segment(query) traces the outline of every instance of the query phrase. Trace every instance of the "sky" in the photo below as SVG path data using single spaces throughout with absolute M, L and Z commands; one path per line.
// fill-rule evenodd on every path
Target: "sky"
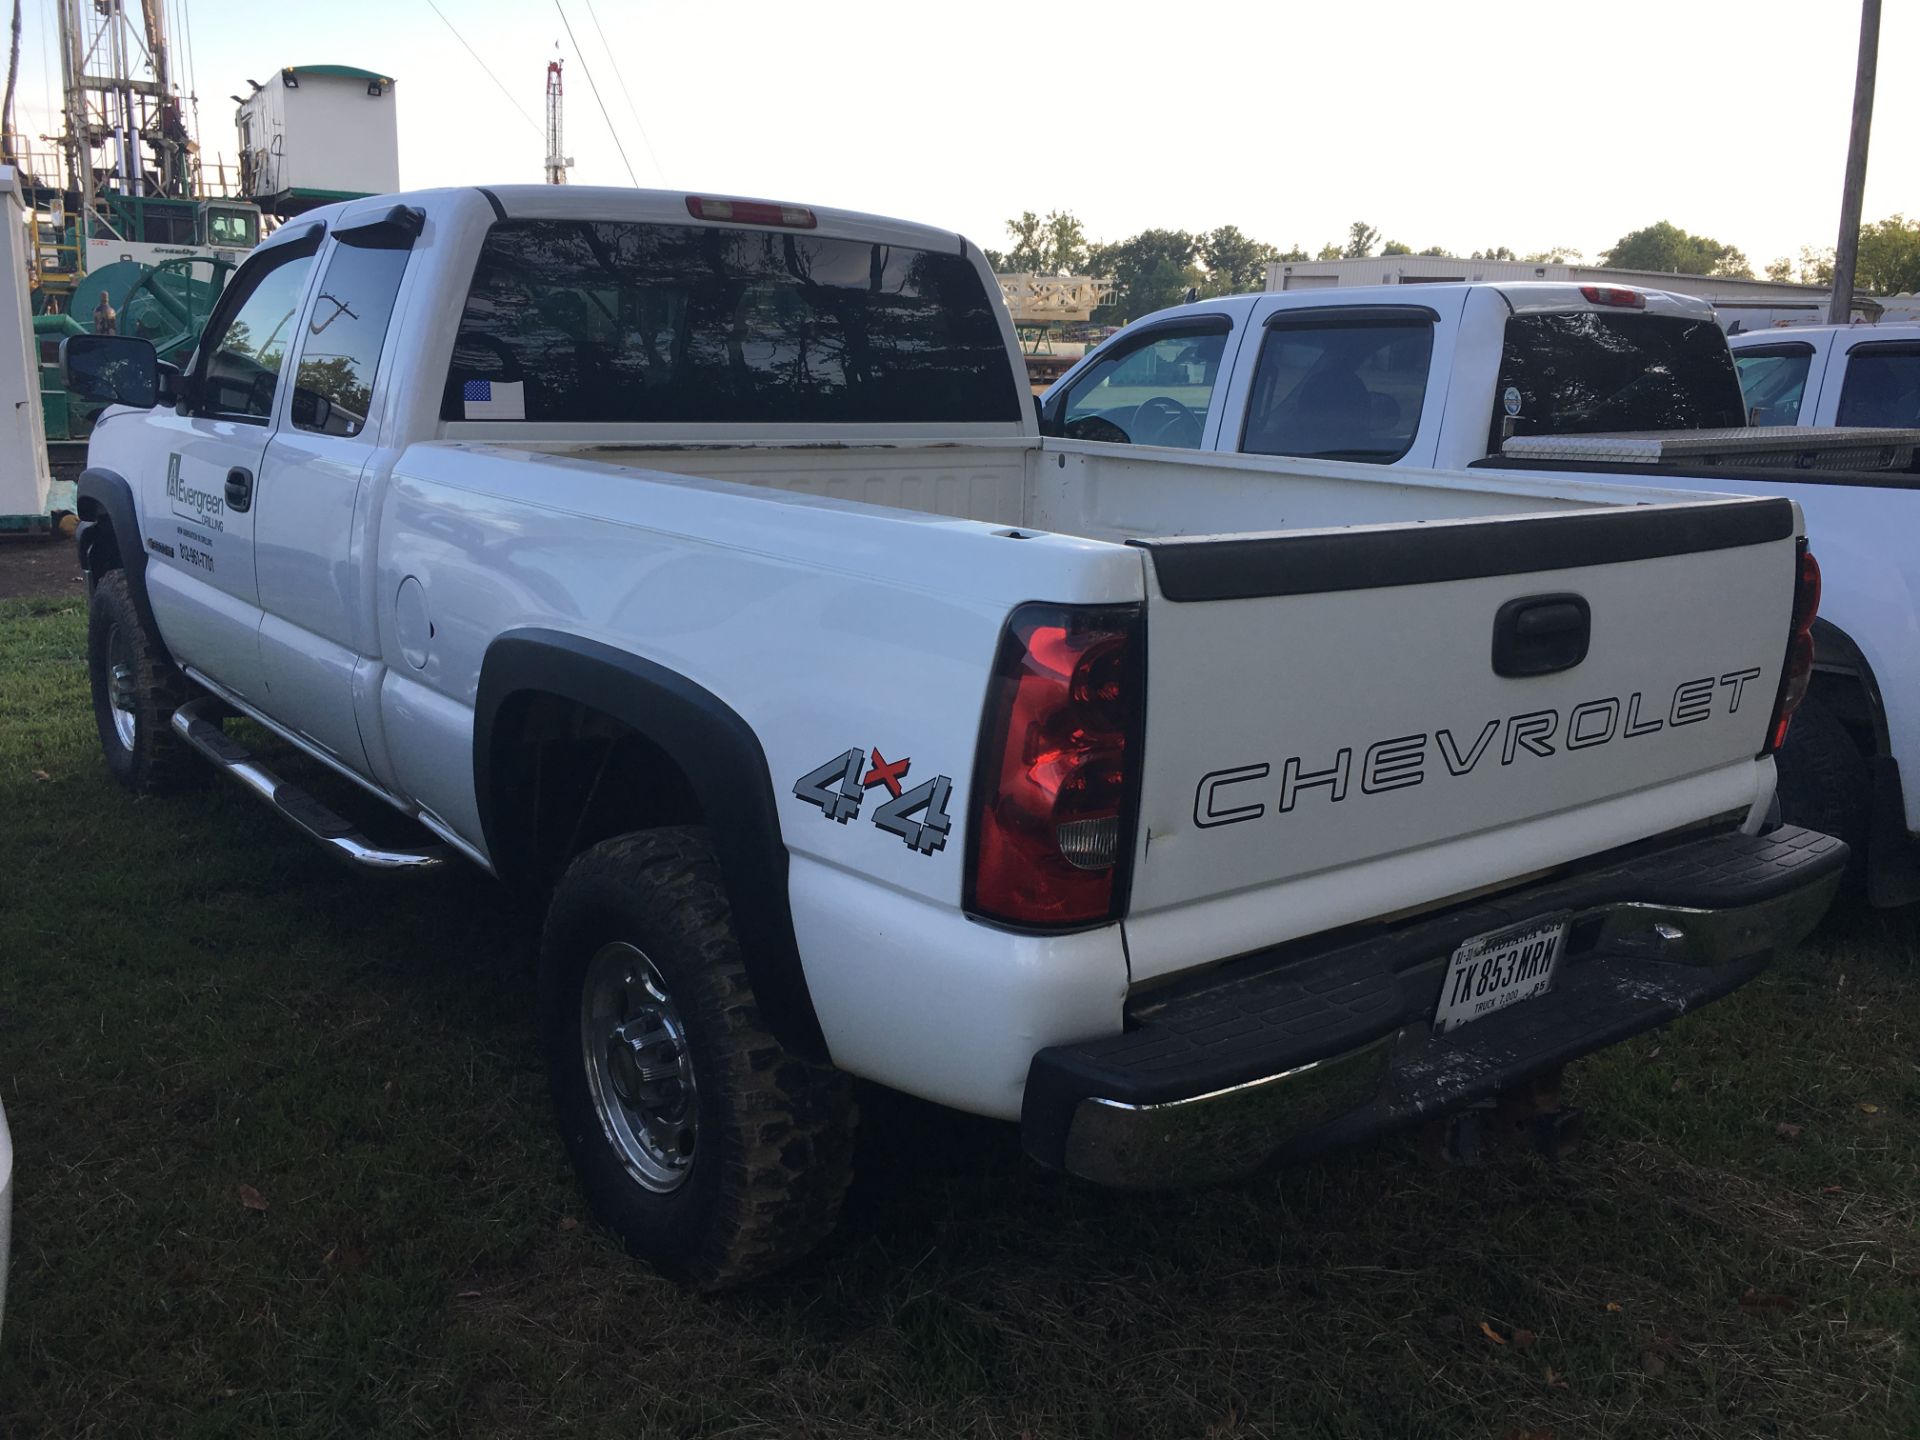
M 1594 259 L 1625 232 L 1662 219 L 1741 248 L 1755 265 L 1835 240 L 1859 23 L 1853 0 L 1615 0 L 1610 4 L 1272 0 L 1098 5 L 761 3 L 667 4 L 652 0 L 255 0 L 163 0 L 187 32 L 203 153 L 234 158 L 233 97 L 280 65 L 342 63 L 394 76 L 404 187 L 541 180 L 546 61 L 565 60 L 566 143 L 576 183 L 629 184 L 771 198 L 884 213 L 960 231 L 985 247 L 1006 248 L 1005 219 L 1024 210 L 1072 210 L 1095 240 L 1118 240 L 1149 226 L 1203 231 L 1228 223 L 1272 244 L 1316 249 L 1361 218 L 1416 249 L 1573 248 Z M 1920 2 L 1886 5 L 1864 215 L 1920 214 Z M 25 0 L 19 127 L 31 136 L 52 131 L 45 107 L 58 95 L 54 0 Z

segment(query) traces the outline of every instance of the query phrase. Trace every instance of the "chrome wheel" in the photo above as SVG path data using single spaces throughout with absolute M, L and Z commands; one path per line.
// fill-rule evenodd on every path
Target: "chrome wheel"
M 121 627 L 115 626 L 110 633 L 107 649 L 109 701 L 114 732 L 121 745 L 130 751 L 134 748 L 137 731 L 135 660 L 131 643 Z
M 594 1106 L 607 1137 L 634 1179 L 648 1190 L 664 1194 L 678 1188 L 686 1179 L 694 1154 L 697 1124 L 695 1078 L 684 1023 L 657 968 L 636 945 L 615 941 L 598 950 L 588 965 L 581 1000 L 581 1046 Z

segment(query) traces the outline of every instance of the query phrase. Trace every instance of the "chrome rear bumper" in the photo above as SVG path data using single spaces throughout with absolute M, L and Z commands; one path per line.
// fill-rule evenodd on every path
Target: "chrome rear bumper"
M 1191 986 L 1132 1007 L 1125 1034 L 1040 1052 L 1029 1075 L 1022 1122 L 1025 1147 L 1040 1162 L 1104 1184 L 1141 1189 L 1219 1181 L 1351 1143 L 1482 1099 L 1717 999 L 1760 973 L 1776 949 L 1796 943 L 1819 921 L 1839 884 L 1848 853 L 1841 841 L 1784 826 L 1763 836 L 1715 835 L 1510 893 L 1315 951 L 1249 956 L 1217 968 Z M 1558 910 L 1573 913 L 1555 989 L 1442 1035 L 1429 1025 L 1449 956 L 1467 938 Z

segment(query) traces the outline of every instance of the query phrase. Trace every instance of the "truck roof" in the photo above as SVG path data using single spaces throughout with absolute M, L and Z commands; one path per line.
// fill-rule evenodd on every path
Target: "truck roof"
M 1890 322 L 1867 325 L 1795 325 L 1748 331 L 1728 337 L 1730 345 L 1736 349 L 1765 345 L 1776 345 L 1810 337 L 1846 333 L 1857 342 L 1908 342 L 1920 340 L 1920 322 Z
M 1335 308 L 1389 305 L 1408 306 L 1457 298 L 1472 290 L 1498 292 L 1516 313 L 1563 311 L 1617 311 L 1620 307 L 1591 301 L 1583 291 L 1597 286 L 1569 282 L 1471 281 L 1346 287 L 1258 293 L 1213 298 L 1168 308 L 1143 317 L 1134 324 L 1215 310 L 1238 314 L 1259 300 L 1271 300 L 1288 307 Z M 1701 298 L 1624 284 L 1603 288 L 1631 290 L 1646 298 L 1646 312 L 1706 320 L 1713 318 L 1713 306 Z
M 723 225 L 729 223 L 695 218 L 687 203 L 694 199 L 726 200 L 807 211 L 814 219 L 814 226 L 794 227 L 795 234 L 815 234 L 900 245 L 947 253 L 964 253 L 968 242 L 956 233 L 906 221 L 830 207 L 726 195 L 720 192 L 520 183 L 516 184 L 434 188 L 363 197 L 305 212 L 264 243 L 300 234 L 315 219 L 331 225 L 350 217 L 359 219 L 398 204 L 421 207 L 431 213 L 448 208 L 492 207 L 509 219 L 558 219 L 625 220 L 684 225 Z M 744 225 L 740 228 L 770 229 L 764 225 Z

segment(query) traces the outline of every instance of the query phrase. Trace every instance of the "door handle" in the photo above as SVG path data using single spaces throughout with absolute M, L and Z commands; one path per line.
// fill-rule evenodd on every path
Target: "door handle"
M 1590 645 L 1591 625 L 1590 606 L 1583 596 L 1567 592 L 1517 598 L 1502 605 L 1495 616 L 1492 641 L 1492 667 L 1497 676 L 1520 678 L 1555 673 L 1573 668 L 1585 659 Z
M 224 486 L 225 500 L 228 508 L 238 513 L 246 513 L 250 508 L 254 482 L 253 472 L 245 468 L 236 466 L 228 471 Z

